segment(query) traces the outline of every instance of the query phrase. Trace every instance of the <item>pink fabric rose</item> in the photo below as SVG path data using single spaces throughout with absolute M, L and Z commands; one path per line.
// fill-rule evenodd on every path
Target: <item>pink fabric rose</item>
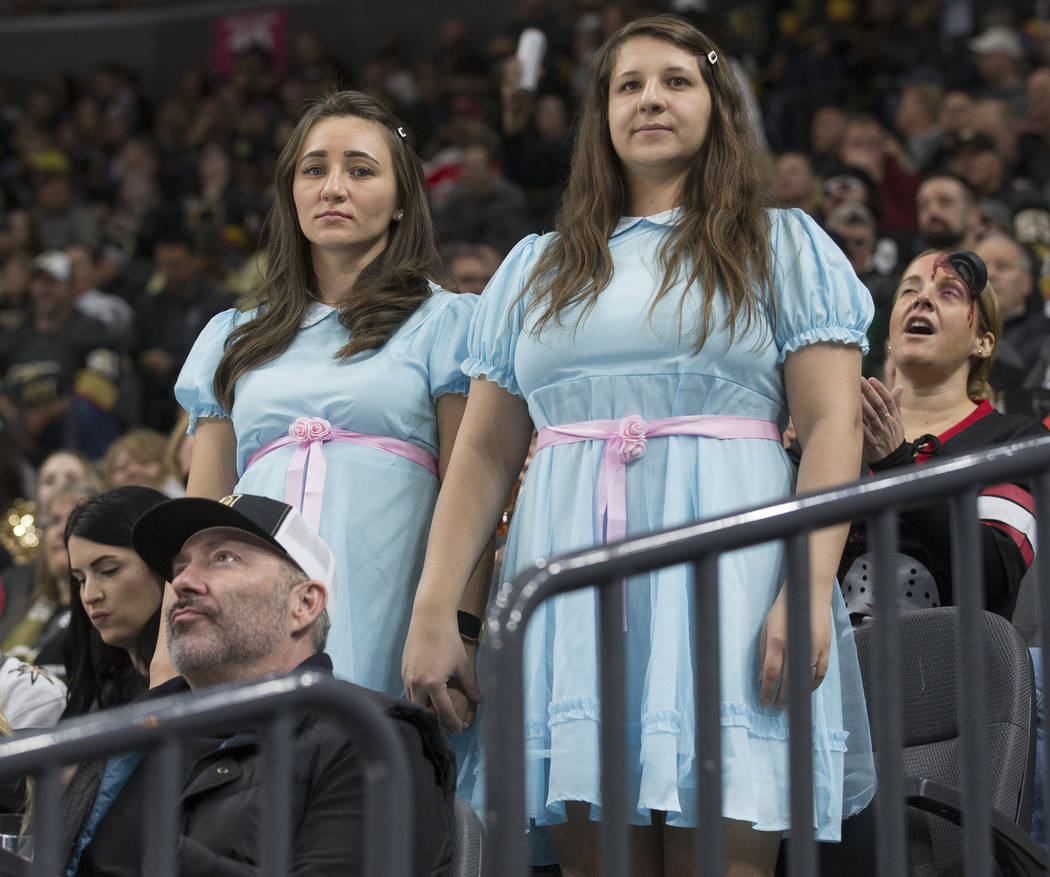
M 333 431 L 330 424 L 326 419 L 315 417 L 298 417 L 290 424 L 288 432 L 291 437 L 300 441 L 322 441 L 331 437 Z
M 626 463 L 633 461 L 642 457 L 645 453 L 647 426 L 646 422 L 640 415 L 632 414 L 621 419 L 618 425 L 617 434 L 619 441 L 619 449 L 622 460 Z
M 311 440 L 325 440 L 331 437 L 332 433 L 332 428 L 330 424 L 326 419 L 315 417 L 309 420 L 307 427 L 308 435 Z

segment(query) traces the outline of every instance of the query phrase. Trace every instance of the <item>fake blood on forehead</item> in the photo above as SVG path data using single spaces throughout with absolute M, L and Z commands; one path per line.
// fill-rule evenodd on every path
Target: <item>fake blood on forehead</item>
M 967 325 L 972 328 L 975 320 L 977 299 L 974 291 L 960 276 L 958 271 L 951 265 L 948 254 L 939 254 L 934 260 L 930 276 L 931 283 L 935 278 L 936 273 L 939 269 L 946 275 L 962 283 L 969 294 L 969 304 L 967 316 Z
M 936 273 L 939 268 L 953 276 L 958 276 L 949 263 L 947 254 L 942 253 L 936 256 L 932 264 L 930 276 L 931 283 L 935 278 Z

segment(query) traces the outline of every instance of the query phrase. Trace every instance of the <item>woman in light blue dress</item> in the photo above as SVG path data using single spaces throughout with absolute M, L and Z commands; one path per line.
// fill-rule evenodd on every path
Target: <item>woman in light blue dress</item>
M 464 406 L 467 381 L 460 370 L 469 320 L 477 298 L 436 289 L 432 281 L 447 279 L 437 254 L 420 163 L 404 141 L 404 131 L 377 101 L 355 92 L 338 92 L 312 105 L 298 123 L 276 163 L 276 199 L 269 218 L 268 268 L 261 290 L 262 307 L 218 314 L 200 334 L 177 381 L 176 396 L 190 416 L 190 432 L 197 430 L 187 492 L 217 498 L 236 492 L 272 496 L 293 503 L 316 525 L 337 558 L 337 582 L 328 609 L 332 623 L 328 646 L 337 675 L 364 686 L 400 694 L 400 658 L 433 505 Z
M 438 501 L 404 657 L 406 691 L 415 701 L 432 704 L 450 728 L 459 725 L 444 680 L 474 679 L 455 630 L 455 609 L 486 528 L 493 522 L 528 446 L 531 420 L 539 430 L 537 450 L 518 497 L 502 570 L 505 581 L 535 561 L 627 535 L 637 535 L 852 480 L 859 471 L 861 442 L 858 382 L 871 301 L 839 250 L 804 213 L 762 209 L 760 163 L 733 75 L 710 41 L 679 18 L 662 16 L 627 24 L 596 55 L 557 234 L 522 240 L 489 283 L 473 321 L 464 370 L 474 378 L 460 436 Z M 723 790 L 728 874 L 771 874 L 781 833 L 789 827 L 786 695 L 781 682 L 786 626 L 781 550 L 761 545 L 720 558 Z M 691 833 L 680 829 L 694 825 L 693 585 L 689 569 L 674 568 L 629 580 L 626 599 L 632 875 L 692 874 Z M 600 793 L 594 593 L 582 590 L 548 602 L 529 623 L 525 653 L 528 816 L 548 829 L 565 875 L 594 874 Z M 837 526 L 811 537 L 812 662 L 814 735 L 814 829 L 819 839 L 838 840 L 841 820 L 867 805 L 874 789 L 871 749 L 856 656 L 834 575 L 846 530 Z M 460 774 L 460 793 L 480 803 L 480 753 L 474 739 Z M 790 412 L 805 449 L 797 478 L 778 440 Z

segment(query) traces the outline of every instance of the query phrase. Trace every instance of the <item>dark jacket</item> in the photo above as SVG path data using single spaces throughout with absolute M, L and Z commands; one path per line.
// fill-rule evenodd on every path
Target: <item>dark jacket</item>
M 985 609 L 1011 620 L 1021 580 L 1034 561 L 1034 502 L 1027 484 L 1020 482 L 985 486 L 978 497 Z M 954 604 L 950 543 L 950 504 L 944 500 L 903 512 L 899 516 L 898 550 L 900 563 L 894 584 L 898 592 L 898 607 L 902 610 Z M 925 436 L 909 447 L 903 446 L 882 461 L 872 464 L 872 470 L 878 474 L 989 448 L 997 445 L 1047 435 L 1047 429 L 1039 420 L 1021 415 L 1004 415 L 995 411 L 987 401 L 982 401 L 971 415 L 937 437 Z M 859 624 L 873 613 L 873 584 L 866 579 L 867 526 L 862 522 L 852 524 L 837 574 L 853 621 Z M 903 563 L 904 558 L 918 562 L 911 566 Z
M 258 827 L 263 815 L 261 731 L 249 726 L 183 740 L 186 755 L 180 796 L 181 830 L 178 852 L 178 872 L 183 875 L 255 875 L 259 868 Z M 291 740 L 291 789 L 286 813 L 292 824 L 291 875 L 353 875 L 362 873 L 364 826 L 363 760 L 346 727 L 335 718 L 308 710 L 298 720 Z M 453 841 L 454 760 L 433 715 L 413 705 L 370 691 L 395 721 L 409 756 L 416 807 L 414 875 L 448 875 Z M 141 874 L 142 842 L 133 824 L 144 808 L 143 769 L 125 763 L 125 784 L 88 845 L 75 874 Z M 118 758 L 101 765 L 81 765 L 64 795 L 64 854 L 68 862 L 85 828 L 91 829 L 91 814 L 105 797 L 98 794 L 105 772 L 107 785 L 120 784 Z M 150 692 L 153 697 L 189 689 L 181 678 Z M 330 660 L 324 654 L 307 660 L 299 669 L 331 669 Z

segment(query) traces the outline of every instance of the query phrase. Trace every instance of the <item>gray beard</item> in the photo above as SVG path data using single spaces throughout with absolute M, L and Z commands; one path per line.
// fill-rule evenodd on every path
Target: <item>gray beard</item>
M 195 625 L 204 629 L 178 634 L 169 621 L 167 625 L 171 661 L 176 670 L 190 681 L 195 677 L 220 677 L 224 668 L 248 666 L 268 656 L 284 635 L 288 609 L 287 592 L 279 586 L 264 598 L 237 601 L 216 615 L 196 620 Z

